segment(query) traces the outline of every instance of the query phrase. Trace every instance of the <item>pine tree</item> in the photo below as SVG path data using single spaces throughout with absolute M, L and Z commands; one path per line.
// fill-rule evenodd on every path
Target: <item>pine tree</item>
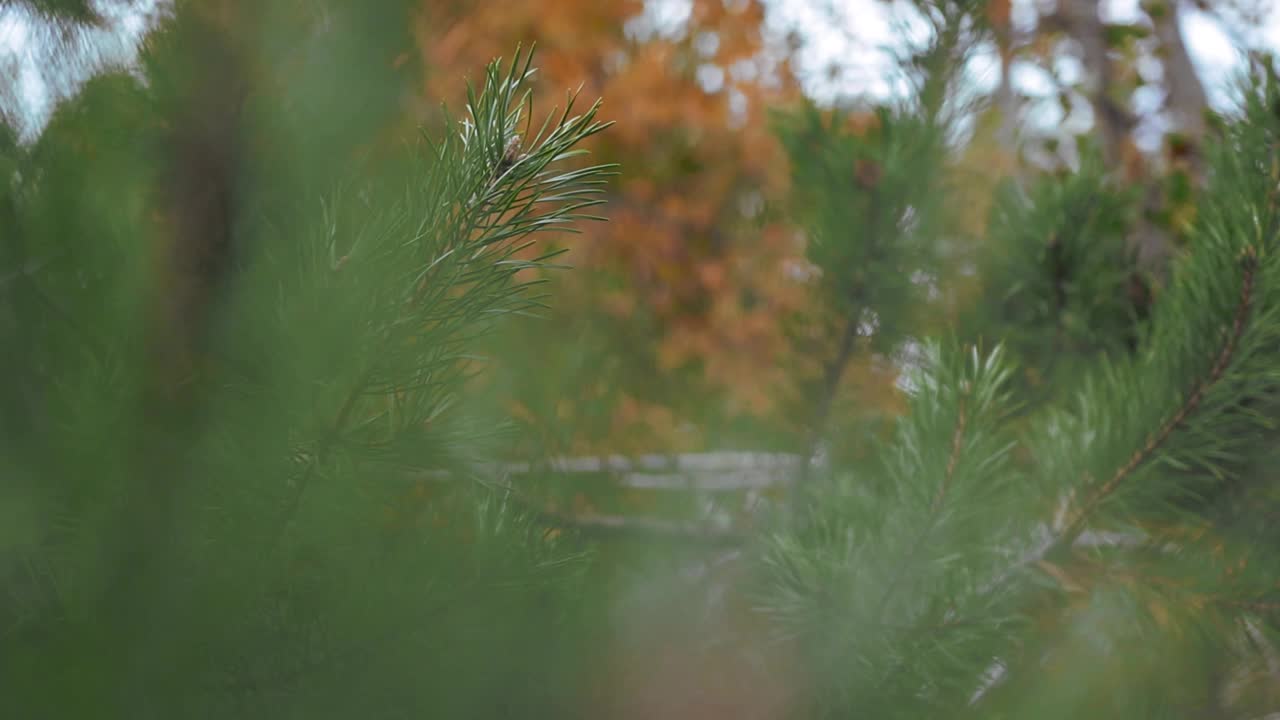
M 956 338 L 928 342 L 909 379 L 910 409 L 867 462 L 839 464 L 810 484 L 797 516 L 771 533 L 759 556 L 758 606 L 772 618 L 780 641 L 798 650 L 810 684 L 802 691 L 798 717 L 1253 717 L 1274 710 L 1276 560 L 1263 519 L 1274 509 L 1270 482 L 1277 413 L 1277 244 L 1280 240 L 1280 83 L 1270 66 L 1259 66 L 1243 86 L 1240 116 L 1223 119 L 1207 157 L 1207 183 L 1187 252 L 1155 299 L 1122 242 L 1135 223 L 1134 200 L 1086 159 L 1081 171 L 1005 188 L 991 215 L 984 272 L 985 297 Z M 818 261 L 825 275 L 857 268 L 874 278 L 878 264 L 847 261 L 876 248 L 872 225 L 820 214 L 807 217 L 810 232 L 840 245 Z M 930 203 L 894 206 L 899 227 L 931 226 L 945 245 L 945 225 L 916 215 L 949 203 L 930 197 Z M 830 130 L 813 151 L 793 151 L 793 165 L 803 174 L 847 139 Z M 949 137 L 946 118 L 932 119 L 921 103 L 912 117 L 918 127 Z M 920 171 L 902 160 L 879 171 L 885 177 Z M 858 187 L 828 183 L 853 198 L 838 208 L 859 207 Z M 919 187 L 930 187 L 946 162 L 938 157 L 931 177 L 916 177 Z M 893 148 L 889 132 L 859 140 Z
M 502 429 L 502 420 L 467 399 L 476 339 L 507 318 L 531 313 L 540 303 L 529 273 L 552 263 L 535 242 L 583 219 L 610 170 L 577 162 L 580 142 L 604 129 L 594 105 L 578 111 L 574 99 L 539 123 L 528 103 L 529 53 L 489 66 L 464 113 L 391 157 L 354 160 L 342 135 L 322 132 L 330 118 L 316 117 L 310 136 L 291 137 L 320 84 L 280 91 L 249 65 L 252 34 L 229 32 L 219 16 L 185 5 L 147 44 L 141 77 L 111 72 L 92 81 L 30 148 L 6 141 L 1 213 L 0 328 L 6 381 L 2 399 L 0 620 L 3 630 L 0 690 L 8 716 L 34 718 L 565 716 L 570 679 L 590 661 L 572 627 L 588 627 L 591 603 L 581 584 L 591 556 L 566 533 L 548 534 L 513 492 L 470 470 Z M 316 157 L 316 142 L 328 142 L 332 156 Z

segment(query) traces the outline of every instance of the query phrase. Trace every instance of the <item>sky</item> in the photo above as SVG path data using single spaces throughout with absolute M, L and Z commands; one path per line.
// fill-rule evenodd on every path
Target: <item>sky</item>
M 24 139 L 31 140 L 43 126 L 53 108 L 54 99 L 73 92 L 88 76 L 95 63 L 91 52 L 78 52 L 76 57 L 69 57 L 54 43 L 49 41 L 48 32 L 26 9 L 15 3 L 0 3 L 0 72 L 13 72 L 28 125 L 23 130 Z M 94 6 L 105 20 L 105 27 L 85 30 L 86 46 L 95 47 L 101 59 L 130 65 L 135 59 L 137 48 L 164 0 L 95 0 Z M 53 87 L 39 69 L 61 64 L 65 71 L 61 82 Z
M 886 97 L 901 89 L 895 82 L 890 51 L 908 15 L 901 0 L 768 0 L 770 25 L 780 34 L 794 28 L 806 43 L 796 65 L 809 94 L 821 102 L 855 96 Z M 65 87 L 50 87 L 37 70 L 60 58 L 27 13 L 14 4 L 0 5 L 0 68 L 15 73 L 26 116 L 31 120 L 23 135 L 30 140 L 46 120 L 56 97 L 78 87 L 92 62 L 69 62 Z M 1243 62 L 1230 37 L 1216 20 L 1193 9 L 1184 14 L 1184 37 L 1214 105 L 1221 109 L 1229 102 L 1228 81 Z M 93 31 L 93 39 L 112 57 L 128 64 L 162 0 L 131 3 L 120 0 L 98 0 L 97 4 L 110 21 L 108 30 Z M 648 15 L 660 27 L 677 28 L 692 8 L 692 0 L 648 0 Z M 1053 94 L 1053 86 L 1049 78 L 1026 66 L 1014 74 L 1015 88 L 1030 96 Z M 1280 12 L 1273 10 L 1267 20 L 1244 40 L 1257 47 L 1280 48 Z M 1104 9 L 1107 19 L 1122 21 L 1137 15 L 1139 0 L 1105 0 Z M 971 79 L 979 85 L 995 85 L 998 69 L 993 56 L 970 67 Z M 1034 0 L 1014 0 L 1015 23 L 1034 17 Z M 841 69 L 836 76 L 828 72 L 833 65 Z M 1049 116 L 1041 122 L 1061 121 Z M 1070 65 L 1059 70 L 1071 73 Z

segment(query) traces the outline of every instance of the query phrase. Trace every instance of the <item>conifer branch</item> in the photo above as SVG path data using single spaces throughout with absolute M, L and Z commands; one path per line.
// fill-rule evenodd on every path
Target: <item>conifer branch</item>
M 1154 455 L 1200 406 L 1208 391 L 1222 379 L 1236 353 L 1240 339 L 1246 328 L 1253 303 L 1258 262 L 1255 246 L 1247 245 L 1240 254 L 1241 286 L 1231 325 L 1227 330 L 1225 340 L 1206 375 L 1199 381 L 1174 413 L 1160 425 L 1112 476 L 1089 497 L 1062 530 L 1025 555 L 1021 560 L 978 590 L 977 597 L 989 597 L 1002 589 L 1023 570 L 1034 565 L 1046 570 L 1066 586 L 1065 577 L 1046 561 L 1052 555 L 1072 546 L 1082 532 L 1089 518 L 1103 502 Z M 988 688 L 984 686 L 971 701 L 972 706 L 984 697 Z M 955 606 L 947 611 L 947 617 L 955 617 Z
M 1240 338 L 1245 328 L 1252 303 L 1254 283 L 1258 260 L 1255 248 L 1251 244 L 1243 250 L 1240 260 L 1242 275 L 1240 297 L 1225 341 L 1208 373 L 1195 387 L 1175 413 L 1147 438 L 1143 446 L 1134 452 L 1106 483 L 1099 487 L 1067 524 L 1058 544 L 1069 543 L 1078 536 L 1091 513 L 1156 452 L 1199 406 L 1208 390 L 1221 379 L 1234 355 Z
M 797 492 L 807 486 L 812 474 L 811 464 L 819 446 L 834 404 L 834 400 L 847 366 L 853 355 L 859 331 L 861 313 L 856 304 L 849 315 L 841 335 L 835 356 L 826 366 L 817 405 L 807 441 L 803 453 L 798 480 L 793 487 Z
M 814 421 L 814 433 L 816 437 L 821 434 L 830 415 L 835 395 L 843 376 L 845 369 L 852 357 L 858 335 L 860 320 L 860 311 L 856 308 L 851 311 L 839 341 L 836 353 L 825 369 L 822 391 Z
M 964 435 L 967 421 L 965 400 L 966 392 L 962 390 L 958 399 L 958 409 L 956 425 L 953 433 L 950 453 L 944 476 L 943 481 L 933 501 L 932 510 L 935 514 L 943 502 L 948 491 L 962 451 L 962 442 Z
M 956 423 L 952 434 L 951 445 L 942 481 L 931 504 L 926 525 L 918 534 L 907 556 L 906 561 L 900 564 L 882 597 L 877 616 L 882 617 L 899 585 L 905 577 L 907 571 L 914 563 L 926 540 L 937 525 L 939 511 L 950 488 L 962 450 L 967 424 L 967 417 L 965 400 L 968 393 L 968 381 L 962 381 L 957 398 L 958 407 Z
M 1241 254 L 1240 263 L 1242 278 L 1240 296 L 1226 340 L 1209 371 L 1174 414 L 1152 433 L 1140 448 L 1098 489 L 1065 526 L 1064 530 L 1044 542 L 979 590 L 978 596 L 988 596 L 1002 588 L 1023 569 L 1042 562 L 1051 555 L 1070 545 L 1079 537 L 1091 513 L 1160 448 L 1178 427 L 1182 425 L 1199 406 L 1206 392 L 1221 379 L 1236 351 L 1237 345 L 1246 325 L 1253 298 L 1254 284 L 1258 261 L 1254 246 L 1247 246 Z

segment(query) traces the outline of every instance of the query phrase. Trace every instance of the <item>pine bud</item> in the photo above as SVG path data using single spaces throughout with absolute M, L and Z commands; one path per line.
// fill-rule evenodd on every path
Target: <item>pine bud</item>
M 498 173 L 502 174 L 508 171 L 519 161 L 526 156 L 518 151 L 520 151 L 522 141 L 520 135 L 513 135 L 507 142 L 498 165 Z

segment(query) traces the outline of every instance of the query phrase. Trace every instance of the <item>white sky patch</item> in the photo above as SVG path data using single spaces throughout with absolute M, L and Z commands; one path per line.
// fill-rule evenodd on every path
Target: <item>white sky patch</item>
M 17 8 L 9 6 L 0 9 L 0 53 L 8 54 L 19 53 L 25 50 L 30 33 L 30 28 L 24 17 Z
M 796 28 L 804 47 L 794 64 L 807 92 L 820 101 L 829 101 L 840 95 L 887 97 L 903 90 L 901 80 L 895 71 L 891 50 L 898 41 L 893 32 L 894 10 L 884 3 L 873 0 L 836 0 L 828 4 L 819 0 L 772 0 L 770 20 L 778 30 Z
M 1229 91 L 1231 81 L 1235 74 L 1245 68 L 1246 58 L 1217 21 L 1201 12 L 1193 10 L 1184 14 L 1182 24 L 1183 36 L 1190 55 L 1200 75 L 1204 80 L 1211 105 L 1218 108 L 1227 107 L 1231 102 Z M 1268 48 L 1280 48 L 1280 14 L 1273 11 L 1271 21 L 1263 30 L 1262 36 L 1257 42 Z
M 628 36 L 638 40 L 642 40 L 654 35 L 666 38 L 677 38 L 682 36 L 693 9 L 693 0 L 647 0 L 643 13 L 627 22 L 624 30 Z
M 13 74 L 11 78 L 25 106 L 22 110 L 26 122 L 20 130 L 23 141 L 33 141 L 47 122 L 56 102 L 76 92 L 83 83 L 104 65 L 131 67 L 136 64 L 138 49 L 146 33 L 169 6 L 168 0 L 95 0 L 93 6 L 103 19 L 103 26 L 76 29 L 84 42 L 73 45 L 73 51 L 47 40 L 56 30 L 45 26 L 25 7 L 10 3 L 0 5 L 0 68 Z
M 17 96 L 23 99 L 26 105 L 24 109 L 28 116 L 42 117 L 47 114 L 48 91 L 39 74 L 30 48 L 32 31 L 32 26 L 28 12 L 24 9 L 11 5 L 0 7 L 0 72 L 13 74 L 8 80 L 16 85 Z M 29 130 L 26 135 L 31 135 Z

